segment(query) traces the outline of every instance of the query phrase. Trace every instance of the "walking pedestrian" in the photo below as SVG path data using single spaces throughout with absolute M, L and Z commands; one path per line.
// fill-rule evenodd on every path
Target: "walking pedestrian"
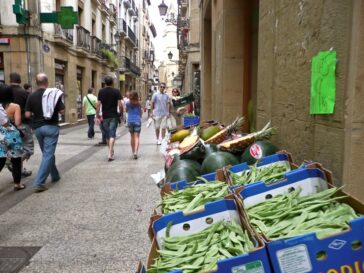
M 96 111 L 97 98 L 95 95 L 95 91 L 92 87 L 88 89 L 88 93 L 83 99 L 83 105 L 85 113 L 87 117 L 88 123 L 88 137 L 89 139 L 93 139 L 95 134 L 94 128 Z
M 149 119 L 151 116 L 151 98 L 152 97 L 148 96 L 146 101 L 145 106 L 147 113 Z
M 110 76 L 105 76 L 104 80 L 106 87 L 100 89 L 98 95 L 98 99 L 96 112 L 96 116 L 98 119 L 102 119 L 101 125 L 101 129 L 105 136 L 108 147 L 108 161 L 114 161 L 114 147 L 116 135 L 116 130 L 118 125 L 119 113 L 123 113 L 123 106 L 121 100 L 121 95 L 118 89 L 113 88 L 113 78 Z M 102 117 L 100 111 L 102 106 Z
M 1 172 L 6 162 L 7 158 L 9 158 L 12 166 L 11 170 L 13 178 L 14 184 L 14 190 L 16 191 L 24 189 L 25 185 L 21 183 L 21 164 L 23 152 L 22 142 L 20 132 L 16 127 L 21 124 L 21 110 L 19 105 L 12 103 L 13 97 L 11 88 L 4 85 L 0 83 L 0 172 Z
M 133 160 L 138 158 L 139 140 L 141 130 L 141 126 L 142 108 L 139 100 L 139 96 L 137 92 L 136 91 L 132 91 L 129 96 L 129 102 L 126 103 L 125 111 L 128 113 L 128 118 L 127 122 L 131 138 L 131 147 L 133 156 Z
M 170 97 L 165 92 L 166 84 L 162 82 L 161 81 L 159 91 L 154 94 L 152 98 L 152 107 L 151 105 L 152 112 L 152 116 L 154 120 L 155 130 L 157 141 L 157 145 L 161 145 L 161 141 L 165 136 L 166 129 L 167 125 L 166 119 L 170 116 Z M 161 137 L 160 139 L 160 135 L 161 133 Z
M 30 124 L 30 119 L 25 117 L 25 109 L 26 103 L 30 93 L 21 87 L 21 75 L 15 72 L 11 72 L 10 75 L 10 85 L 13 95 L 13 102 L 19 105 L 21 112 L 21 125 L 18 126 L 18 129 L 22 131 L 22 140 L 24 153 L 22 157 L 22 175 L 24 177 L 31 176 L 32 172 L 23 167 L 24 161 L 28 161 L 34 153 L 34 143 L 32 130 Z
M 30 84 L 26 83 L 23 85 L 24 90 L 28 92 L 28 93 L 32 93 L 32 86 Z
M 58 170 L 56 166 L 55 153 L 59 135 L 59 128 L 58 124 L 59 120 L 59 113 L 63 115 L 65 107 L 62 101 L 63 92 L 56 88 L 48 88 L 48 76 L 44 73 L 39 73 L 36 77 L 36 81 L 38 89 L 30 95 L 27 101 L 25 114 L 27 118 L 33 117 L 32 127 L 35 131 L 35 134 L 42 152 L 42 158 L 37 175 L 34 181 L 35 187 L 34 192 L 42 192 L 48 189 L 45 185 L 47 177 L 50 175 L 53 183 L 58 182 L 61 178 Z

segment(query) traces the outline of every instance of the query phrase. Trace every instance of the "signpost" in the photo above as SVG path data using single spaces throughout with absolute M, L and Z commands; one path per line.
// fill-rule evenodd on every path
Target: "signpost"
M 23 4 L 23 0 L 15 0 L 15 4 L 13 4 L 13 12 L 16 16 L 16 22 L 19 24 L 27 24 L 29 21 L 29 11 L 25 9 L 24 8 Z
M 64 29 L 73 29 L 74 24 L 78 24 L 78 13 L 73 11 L 73 7 L 61 7 L 61 11 L 57 12 L 45 13 L 40 13 L 40 22 L 43 23 L 58 23 Z

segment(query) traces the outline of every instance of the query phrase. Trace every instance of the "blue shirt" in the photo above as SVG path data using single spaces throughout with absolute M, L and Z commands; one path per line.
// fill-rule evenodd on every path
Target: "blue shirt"
M 141 111 L 141 107 L 140 105 L 136 106 L 132 104 L 129 102 L 127 102 L 126 105 L 126 107 L 128 111 L 128 123 L 132 123 L 141 124 L 141 119 L 140 115 Z
M 158 93 L 153 94 L 152 101 L 153 104 L 154 102 L 154 115 L 157 117 L 161 117 L 169 115 L 169 110 L 170 98 L 168 94 L 164 93 L 156 92 Z

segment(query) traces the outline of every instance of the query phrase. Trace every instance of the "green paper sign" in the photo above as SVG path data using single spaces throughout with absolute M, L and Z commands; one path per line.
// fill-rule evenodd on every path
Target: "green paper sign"
M 335 100 L 336 94 L 336 83 L 335 79 L 336 61 L 336 51 L 321 51 L 317 56 L 313 57 L 312 62 L 312 66 L 310 100 L 310 114 L 330 114 L 334 113 Z

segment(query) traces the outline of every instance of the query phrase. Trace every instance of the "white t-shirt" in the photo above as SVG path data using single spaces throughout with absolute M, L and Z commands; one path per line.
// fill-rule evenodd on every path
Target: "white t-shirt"
M 165 93 L 158 92 L 154 94 L 153 93 L 152 102 L 153 104 L 154 102 L 154 115 L 157 117 L 161 117 L 169 115 L 169 109 L 170 99 L 169 95 Z

